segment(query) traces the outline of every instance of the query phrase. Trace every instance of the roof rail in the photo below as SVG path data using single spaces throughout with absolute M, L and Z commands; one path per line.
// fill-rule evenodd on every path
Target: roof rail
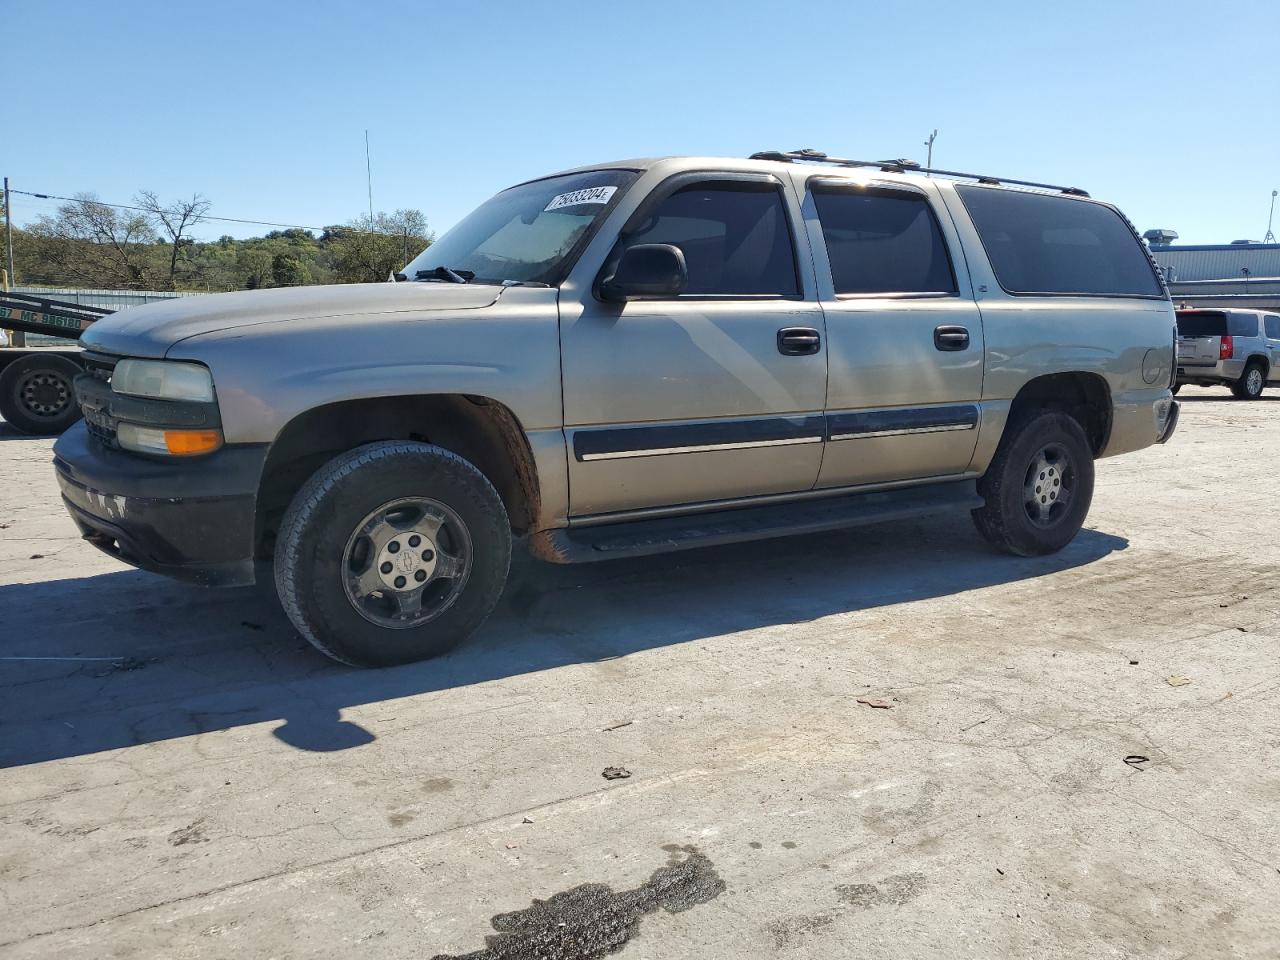
M 961 179 L 971 179 L 983 184 L 998 185 L 1010 185 L 1058 191 L 1072 196 L 1089 197 L 1089 193 L 1080 188 L 923 167 L 918 162 L 906 159 L 867 161 L 830 157 L 824 153 L 810 148 L 791 151 L 763 151 L 752 154 L 749 159 L 785 162 L 813 162 L 853 168 L 877 168 L 884 172 L 903 173 L 921 173 Z

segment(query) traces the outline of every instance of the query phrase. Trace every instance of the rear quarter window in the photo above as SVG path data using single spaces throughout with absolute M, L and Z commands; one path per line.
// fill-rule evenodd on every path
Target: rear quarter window
M 1228 332 L 1232 337 L 1248 338 L 1257 337 L 1259 333 L 1258 316 L 1249 314 L 1228 314 Z
M 1164 290 L 1140 241 L 1120 214 L 1111 207 L 1091 201 L 965 184 L 955 186 L 976 228 L 999 283 L 1007 292 L 1020 295 L 1055 295 L 1122 296 L 1165 298 Z

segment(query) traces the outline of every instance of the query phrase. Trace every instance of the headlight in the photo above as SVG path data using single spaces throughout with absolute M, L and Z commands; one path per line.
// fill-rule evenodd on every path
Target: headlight
M 113 391 L 120 394 L 157 399 L 185 401 L 210 402 L 214 400 L 213 380 L 208 369 L 196 363 L 128 359 L 118 362 L 112 373 L 111 384 Z

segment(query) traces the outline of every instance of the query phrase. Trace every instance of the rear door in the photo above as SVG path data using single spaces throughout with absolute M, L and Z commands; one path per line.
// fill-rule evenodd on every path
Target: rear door
M 813 176 L 806 181 L 804 212 L 814 256 L 829 345 L 829 372 L 826 408 L 828 439 L 818 483 L 821 488 L 953 475 L 965 472 L 975 449 L 983 375 L 983 325 L 958 253 L 959 245 L 948 219 L 937 216 L 934 196 L 924 189 L 902 184 L 862 183 L 848 178 Z
M 1218 311 L 1191 310 L 1177 312 L 1178 346 L 1178 367 L 1183 368 L 1210 367 L 1218 363 L 1221 356 L 1222 337 L 1228 334 L 1226 313 Z

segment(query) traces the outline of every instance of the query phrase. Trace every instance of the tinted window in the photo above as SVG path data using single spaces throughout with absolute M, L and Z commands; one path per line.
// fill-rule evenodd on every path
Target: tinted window
M 625 237 L 626 245 L 661 243 L 677 245 L 684 253 L 688 272 L 687 295 L 797 295 L 798 286 L 791 234 L 779 188 L 772 184 L 725 182 L 699 184 L 682 189 L 658 204 L 646 222 Z
M 1280 340 L 1280 316 L 1269 315 L 1264 318 L 1266 334 L 1267 338 Z
M 959 184 L 957 189 L 981 238 L 1001 287 L 1012 293 L 1034 293 L 1164 297 L 1164 292 L 1139 241 L 1117 211 L 1100 204 L 1070 198 Z
M 926 197 L 901 191 L 818 185 L 812 190 L 829 257 L 836 294 L 900 293 L 953 293 L 957 288 L 941 232 Z
M 1224 313 L 1196 311 L 1198 312 L 1181 312 L 1176 315 L 1176 323 L 1179 336 L 1198 338 L 1203 337 L 1224 336 L 1227 332 L 1226 317 Z
M 1228 314 L 1228 329 L 1231 336 L 1236 337 L 1257 337 L 1259 333 L 1258 318 L 1253 314 Z

